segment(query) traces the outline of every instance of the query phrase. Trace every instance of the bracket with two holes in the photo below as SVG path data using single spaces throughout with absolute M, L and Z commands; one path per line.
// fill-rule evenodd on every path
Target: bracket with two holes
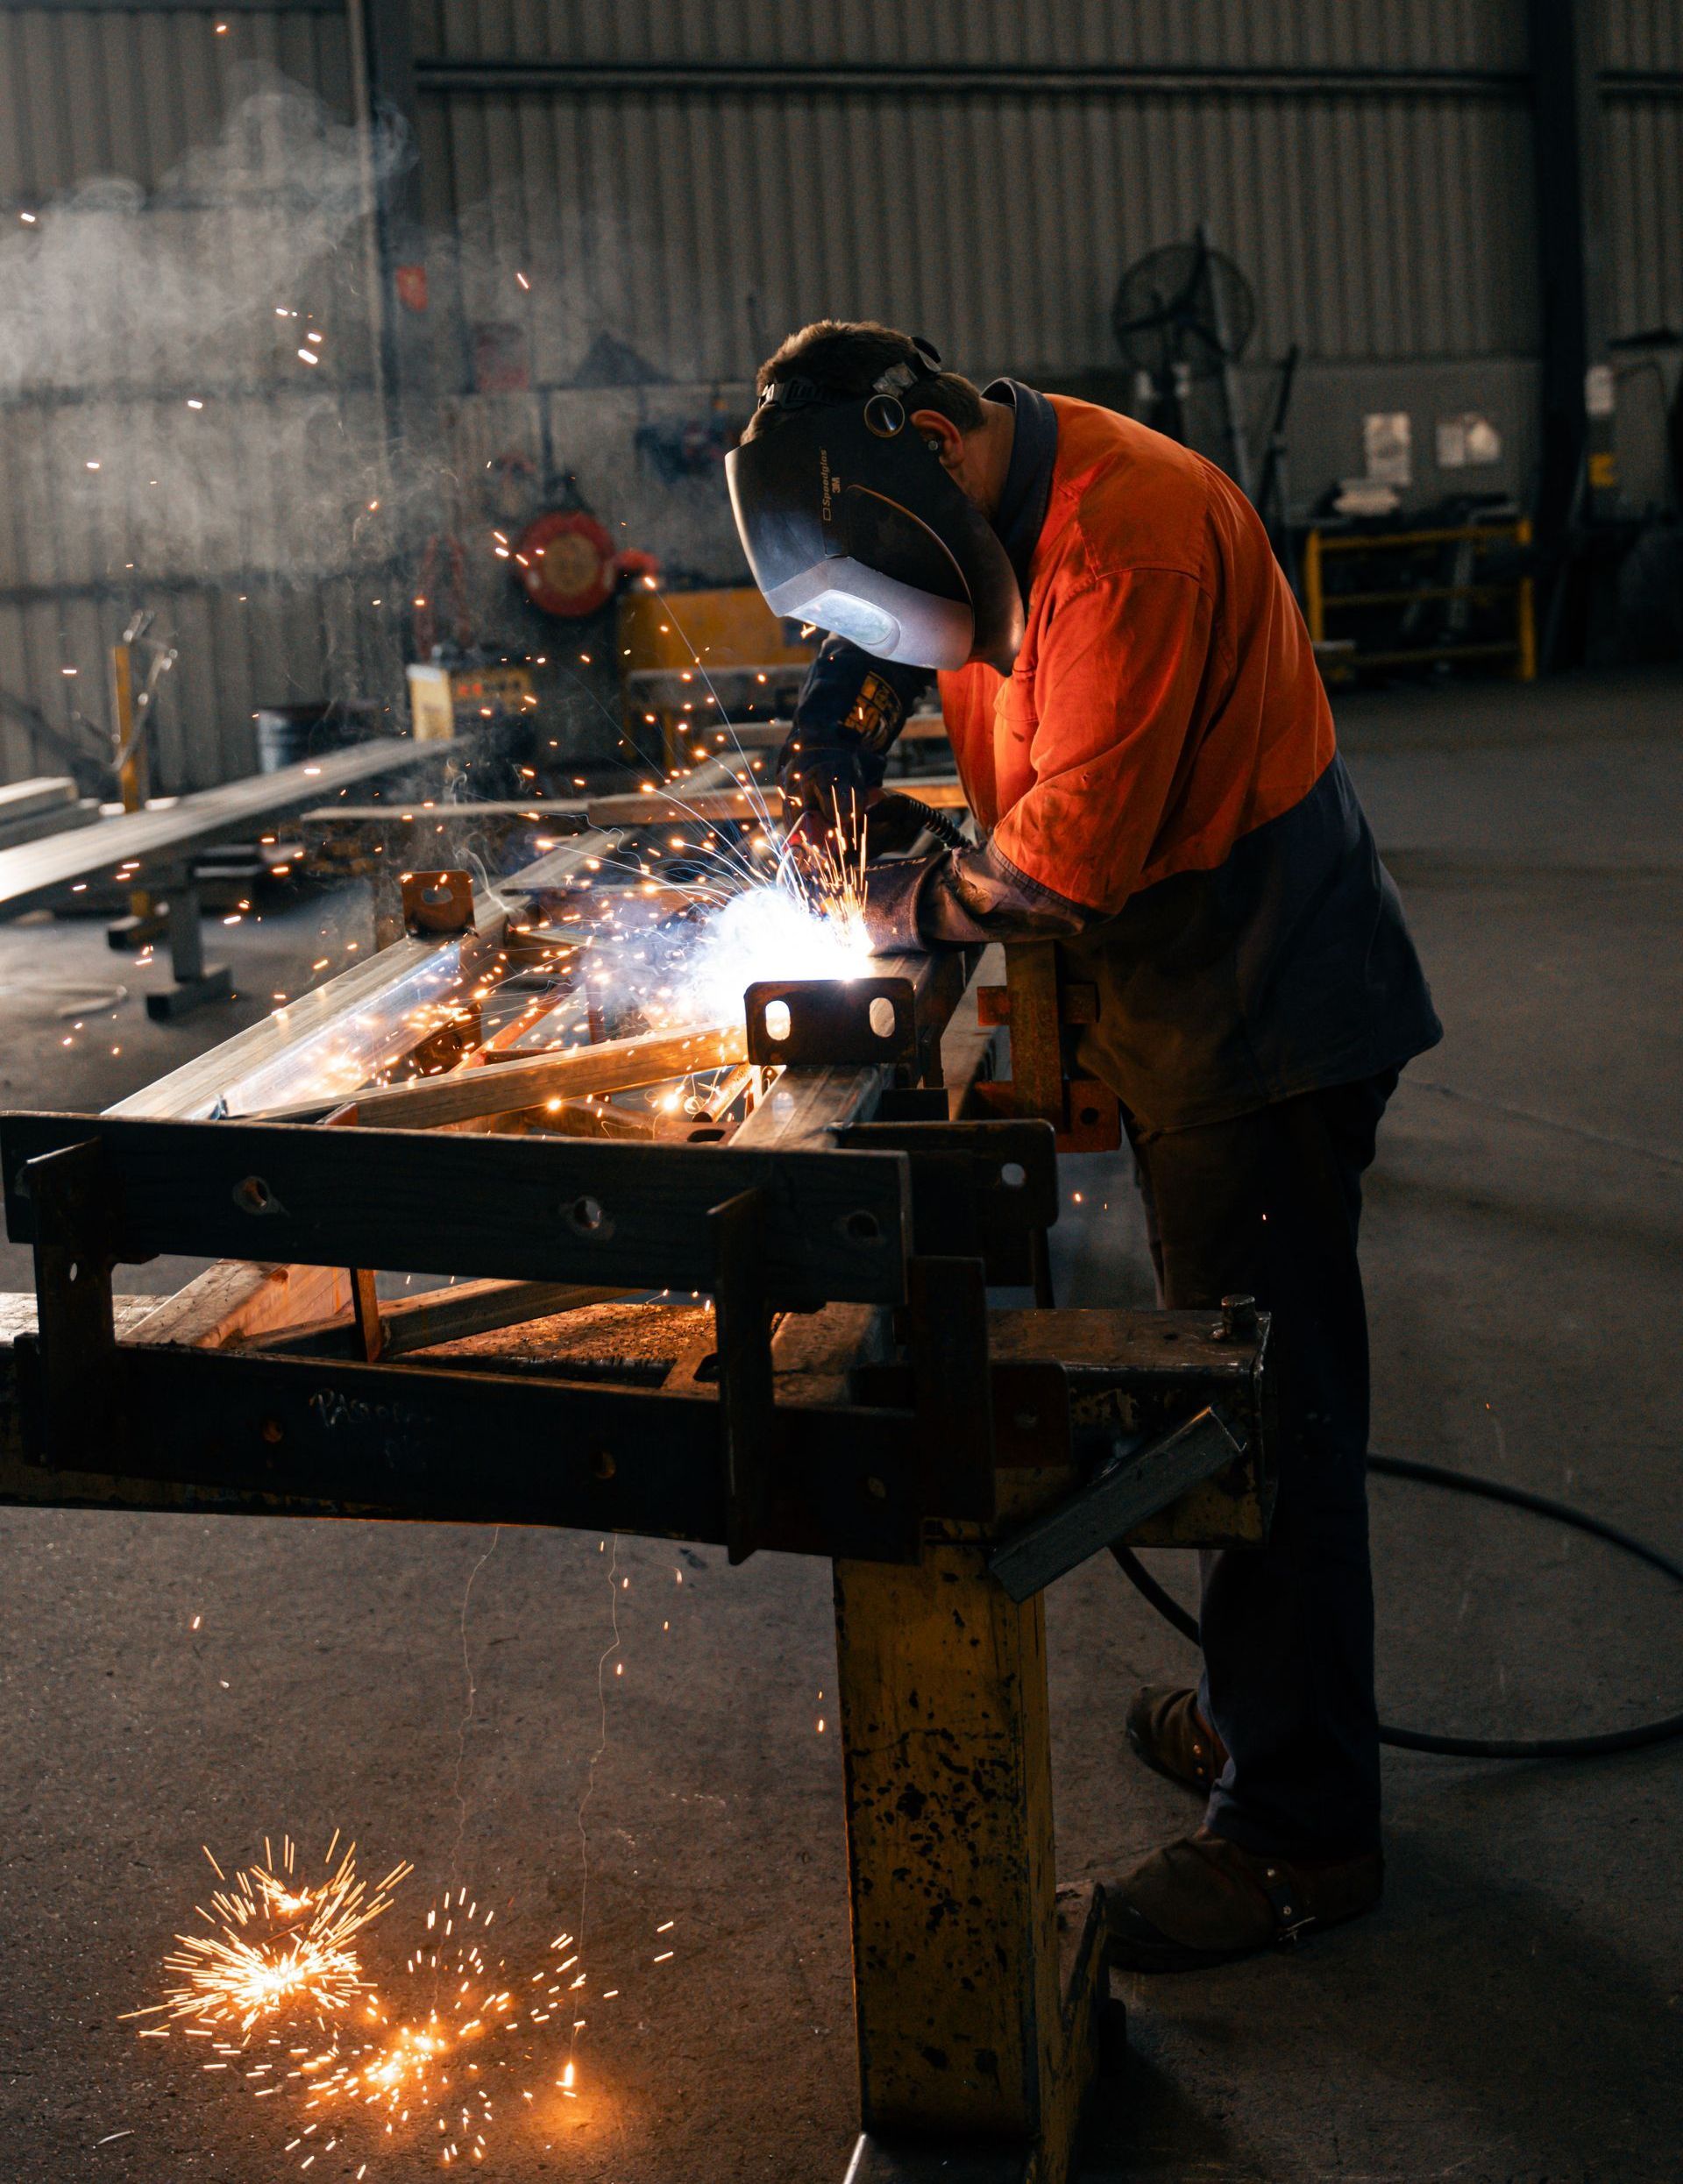
M 913 981 L 901 975 L 850 980 L 761 981 L 749 986 L 745 993 L 748 1057 L 756 1066 L 827 1067 L 878 1064 L 916 1067 L 920 1049 L 916 990 Z

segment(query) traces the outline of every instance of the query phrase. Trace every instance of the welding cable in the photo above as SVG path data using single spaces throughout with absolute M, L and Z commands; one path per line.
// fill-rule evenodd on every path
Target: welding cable
M 1381 1724 L 1378 1741 L 1390 1748 L 1448 1756 L 1505 1760 L 1562 1760 L 1595 1757 L 1645 1748 L 1683 1735 L 1683 1712 L 1628 1728 L 1584 1736 L 1509 1740 L 1455 1737 Z M 1566 1503 L 1506 1484 L 1424 1462 L 1374 1455 L 1368 1457 L 1369 1471 L 1500 1502 L 1569 1526 L 1639 1559 L 1683 1586 L 1683 1565 L 1644 1541 Z M 1195 1644 L 1200 1642 L 1199 1622 L 1166 1592 L 1126 1547 L 1113 1542 L 1110 1550 L 1128 1579 L 1157 1613 Z
M 897 801 L 907 806 L 921 821 L 925 829 L 933 834 L 948 848 L 963 849 L 972 846 L 960 825 L 950 819 L 944 812 L 897 790 L 893 794 Z

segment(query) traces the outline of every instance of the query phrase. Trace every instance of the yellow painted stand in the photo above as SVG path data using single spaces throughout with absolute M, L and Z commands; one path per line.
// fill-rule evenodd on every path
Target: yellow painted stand
M 110 662 L 117 775 L 124 812 L 138 812 L 146 807 L 149 764 L 145 743 L 137 734 L 133 649 L 126 638 L 111 648 Z M 163 935 L 167 924 L 150 890 L 135 888 L 129 892 L 129 917 L 110 930 L 110 945 L 124 950 L 142 947 Z
M 1510 594 L 1515 612 L 1513 635 L 1489 642 L 1446 643 L 1382 651 L 1349 650 L 1346 659 L 1322 658 L 1324 680 L 1347 679 L 1355 670 L 1443 662 L 1493 663 L 1510 659 L 1512 674 L 1518 679 L 1533 680 L 1537 671 L 1534 584 L 1530 575 L 1492 583 L 1468 582 L 1339 592 L 1326 589 L 1324 557 L 1333 554 L 1376 556 L 1422 547 L 1470 543 L 1477 553 L 1496 545 L 1528 550 L 1534 535 L 1529 517 L 1510 521 L 1381 533 L 1361 531 L 1345 534 L 1311 528 L 1305 538 L 1303 565 L 1304 615 L 1312 644 L 1319 649 L 1328 645 L 1328 613 L 1357 606 L 1406 606 L 1426 600 L 1480 599 Z
M 1040 1597 L 1017 1605 L 987 1573 L 981 1545 L 932 1545 L 920 1568 L 838 1561 L 835 1593 L 863 2129 L 846 2184 L 1067 2184 L 1082 2107 L 1097 2069 L 1102 1977 L 1100 1892 L 1084 1888 L 1060 1901 L 1055 1886 L 1044 1616 Z

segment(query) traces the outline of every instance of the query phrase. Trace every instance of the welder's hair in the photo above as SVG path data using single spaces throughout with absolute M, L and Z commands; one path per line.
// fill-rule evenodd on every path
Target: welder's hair
M 791 335 L 756 373 L 756 394 L 761 395 L 769 383 L 799 378 L 811 383 L 822 399 L 865 399 L 874 392 L 884 372 L 903 365 L 917 375 L 904 396 L 906 410 L 931 408 L 948 418 L 962 433 L 976 429 L 984 421 L 982 397 L 973 383 L 946 369 L 931 377 L 913 337 L 877 323 L 820 320 Z M 749 439 L 769 429 L 779 413 L 775 406 L 759 408 L 742 437 Z

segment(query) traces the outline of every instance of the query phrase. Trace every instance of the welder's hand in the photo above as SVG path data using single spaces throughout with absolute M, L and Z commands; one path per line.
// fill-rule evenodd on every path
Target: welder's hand
M 867 867 L 863 875 L 865 923 L 873 953 L 927 952 L 943 946 L 967 946 L 991 941 L 1069 938 L 1084 930 L 1099 913 L 1055 893 L 1012 866 L 991 840 L 916 859 L 891 859 Z
M 844 812 L 868 792 L 869 786 L 858 750 L 850 744 L 814 745 L 812 732 L 796 729 L 781 748 L 776 763 L 775 778 L 788 812 L 811 812 L 829 819 L 839 810 Z
M 864 923 L 872 954 L 877 955 L 927 952 L 933 942 L 919 930 L 920 900 L 941 856 L 921 859 L 892 859 L 867 866 L 863 876 Z

